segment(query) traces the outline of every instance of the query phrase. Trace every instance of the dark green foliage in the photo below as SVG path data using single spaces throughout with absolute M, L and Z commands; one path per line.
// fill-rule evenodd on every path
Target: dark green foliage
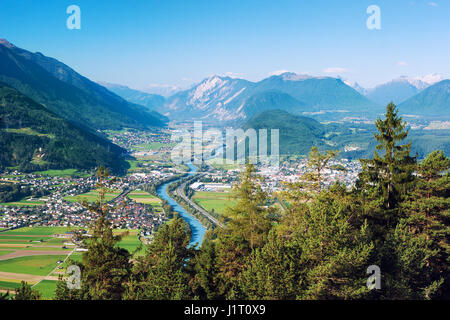
M 130 299 L 177 300 L 189 298 L 190 291 L 189 286 L 190 277 L 189 268 L 187 259 L 191 258 L 194 249 L 187 247 L 190 241 L 190 230 L 188 225 L 180 217 L 175 217 L 159 229 L 153 241 L 147 248 L 145 256 L 138 259 L 127 293 L 126 298 Z
M 45 192 L 35 190 L 33 192 L 29 186 L 22 185 L 15 183 L 0 183 L 0 203 L 11 202 L 19 201 L 25 197 L 32 195 L 36 197 L 41 197 L 45 195 Z
M 322 140 L 325 133 L 325 126 L 313 119 L 305 117 L 293 115 L 285 111 L 279 110 L 268 110 L 260 113 L 252 117 L 243 127 L 245 129 L 251 128 L 256 130 L 263 129 L 267 129 L 268 142 L 267 143 L 269 152 L 271 143 L 270 136 L 271 138 L 270 129 L 279 129 L 279 138 L 280 154 L 307 154 L 312 146 L 324 147 L 325 145 Z
M 370 193 L 369 198 L 376 206 L 375 211 L 379 211 L 371 216 L 380 227 L 388 227 L 396 222 L 398 205 L 402 198 L 410 189 L 413 179 L 413 172 L 415 168 L 415 158 L 410 156 L 411 146 L 412 142 L 403 145 L 399 144 L 407 137 L 408 133 L 405 129 L 406 125 L 398 115 L 395 105 L 391 103 L 386 107 L 386 119 L 377 119 L 376 124 L 378 131 L 374 136 L 378 143 L 373 159 L 362 159 L 363 171 L 360 176 L 359 186 L 365 185 L 362 189 L 364 199 Z
M 423 284 L 418 290 L 421 295 L 429 299 L 436 297 L 443 297 L 448 298 L 450 295 L 450 286 L 449 282 L 450 276 L 450 240 L 450 218 L 449 214 L 450 204 L 450 159 L 446 157 L 442 151 L 434 151 L 425 158 L 418 166 L 418 174 L 414 188 L 408 195 L 406 200 L 402 205 L 403 214 L 405 218 L 404 227 L 413 237 L 426 243 L 427 252 L 421 274 L 418 278 L 428 283 L 428 285 Z
M 25 282 L 23 281 L 22 280 L 21 285 L 18 289 L 15 290 L 14 300 L 38 300 L 40 299 L 40 295 L 39 291 L 32 289 L 32 287 Z
M 220 298 L 219 290 L 217 281 L 218 269 L 216 265 L 216 243 L 214 240 L 217 236 L 216 232 L 208 231 L 205 235 L 200 251 L 195 256 L 194 269 L 195 273 L 193 281 L 193 293 L 195 297 L 203 300 L 208 299 L 208 300 Z
M 19 92 L 0 83 L 0 150 L 0 167 L 18 167 L 23 171 L 33 171 L 37 170 L 74 168 L 79 169 L 91 169 L 102 165 L 109 168 L 114 172 L 122 174 L 128 165 L 122 157 L 124 150 L 92 132 L 80 128 L 66 121 Z

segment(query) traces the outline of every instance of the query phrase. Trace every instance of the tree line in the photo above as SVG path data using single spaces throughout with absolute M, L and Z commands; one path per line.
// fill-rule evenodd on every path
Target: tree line
M 434 151 L 420 162 L 411 153 L 411 143 L 404 142 L 408 135 L 406 124 L 398 115 L 396 107 L 392 103 L 387 106 L 385 117 L 375 122 L 378 132 L 374 136 L 378 144 L 372 159 L 361 159 L 362 170 L 354 187 L 349 189 L 338 181 L 328 188 L 324 186 L 323 174 L 336 152 L 320 153 L 315 147 L 310 151 L 308 162 L 308 172 L 300 182 L 285 184 L 284 191 L 276 196 L 289 204 L 283 212 L 266 205 L 269 195 L 262 189 L 254 165 L 247 166 L 233 192 L 236 205 L 227 210 L 227 226 L 208 231 L 199 250 L 188 247 L 190 240 L 190 229 L 182 219 L 176 216 L 160 228 L 153 241 L 146 247 L 146 254 L 131 261 L 129 252 L 116 246 L 121 237 L 112 233 L 111 224 L 105 217 L 108 208 L 99 202 L 94 209 L 99 214 L 80 266 L 82 273 L 81 289 L 70 290 L 61 278 L 55 295 L 55 299 L 446 299 L 450 298 L 449 256 L 450 160 L 442 151 Z M 377 265 L 381 273 L 381 288 L 370 290 L 367 285 L 367 267 Z

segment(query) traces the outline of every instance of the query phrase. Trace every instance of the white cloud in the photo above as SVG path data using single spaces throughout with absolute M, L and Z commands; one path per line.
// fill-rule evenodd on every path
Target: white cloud
M 227 72 L 226 71 L 225 76 L 232 78 L 241 78 L 245 75 L 241 73 L 231 72 Z
M 284 73 L 291 72 L 287 70 L 275 70 L 277 71 L 269 72 L 269 76 L 275 76 L 280 75 Z
M 438 4 L 435 2 L 430 2 L 428 3 L 430 6 L 437 7 L 438 7 Z
M 397 65 L 400 66 L 407 66 L 408 65 L 407 62 L 404 61 L 401 61 L 397 62 Z
M 337 67 L 329 67 L 331 68 L 327 68 L 324 70 L 322 71 L 325 73 L 339 74 L 348 72 L 349 71 L 345 68 Z
M 430 75 L 426 75 L 420 78 L 419 76 L 418 79 L 426 83 L 431 85 L 432 84 L 436 83 L 442 80 L 442 76 L 438 74 L 428 74 Z

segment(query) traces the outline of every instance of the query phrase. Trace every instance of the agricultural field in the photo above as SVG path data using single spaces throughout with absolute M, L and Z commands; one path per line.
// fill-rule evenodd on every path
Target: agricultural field
M 128 198 L 132 199 L 138 203 L 147 204 L 149 204 L 156 207 L 156 206 L 160 206 L 161 200 L 157 197 L 156 197 L 145 191 L 137 189 L 133 191 L 128 194 Z
M 0 203 L 0 205 L 7 206 L 38 206 L 43 205 L 46 203 L 43 201 L 34 199 L 32 200 L 26 199 L 22 199 L 22 200 L 14 202 L 2 203 Z
M 13 295 L 15 289 L 19 287 L 22 280 L 33 286 L 33 288 L 39 290 L 42 299 L 52 299 L 56 288 L 58 276 L 64 273 L 71 260 L 76 261 L 82 261 L 82 252 L 73 252 L 74 246 L 69 244 L 71 241 L 68 233 L 73 228 L 65 227 L 25 227 L 18 229 L 0 232 L 0 290 L 9 290 Z M 139 230 L 114 230 L 113 233 L 120 233 L 129 232 L 117 246 L 124 248 L 133 253 L 140 245 L 139 234 Z M 139 255 L 144 253 L 143 249 L 134 254 Z
M 141 241 L 139 240 L 138 231 L 139 230 L 114 230 L 115 233 L 121 234 L 127 231 L 128 231 L 128 235 L 124 236 L 123 239 L 119 242 L 118 246 L 122 248 L 126 249 L 131 253 L 135 252 L 137 248 L 141 245 Z M 137 250 L 136 255 L 140 255 L 144 253 L 144 249 L 143 251 L 142 249 L 138 251 Z
M 91 175 L 90 174 L 85 172 L 81 172 L 76 169 L 65 169 L 63 170 L 53 170 L 39 171 L 33 172 L 36 174 L 48 176 L 67 177 L 88 177 Z
M 139 144 L 134 146 L 133 145 L 133 149 L 137 151 L 143 151 L 158 150 L 164 147 L 169 148 L 171 148 L 175 146 L 177 144 L 173 142 L 169 143 L 153 142 L 152 142 L 150 143 Z
M 142 190 L 137 189 L 128 194 L 128 198 L 133 200 L 137 202 L 138 203 L 147 204 L 151 205 L 156 213 L 160 213 L 162 212 L 161 199 L 152 195 L 149 193 Z
M 66 259 L 66 255 L 64 255 L 62 251 L 60 255 L 47 255 L 27 256 L 9 259 L 7 260 L 0 260 L 0 271 L 6 273 L 25 274 L 41 276 L 47 276 L 51 271 L 57 267 L 57 261 Z
M 17 236 L 17 235 L 32 236 L 50 236 L 56 234 L 61 234 L 71 230 L 67 227 L 23 227 L 23 228 L 5 231 L 1 233 L 0 232 L 0 236 L 8 235 L 12 235 Z
M 192 198 L 193 201 L 203 208 L 209 212 L 213 210 L 217 213 L 221 214 L 225 213 L 227 207 L 232 206 L 236 203 L 234 200 L 230 199 L 230 192 L 210 192 L 206 191 L 204 192 L 196 192 Z
M 92 191 L 86 193 L 74 196 L 68 196 L 64 197 L 64 200 L 71 202 L 81 202 L 85 200 L 88 202 L 94 202 L 98 200 L 99 198 L 99 190 L 90 190 Z M 113 199 L 118 196 L 121 192 L 120 190 L 110 189 L 105 195 L 105 201 L 109 201 Z

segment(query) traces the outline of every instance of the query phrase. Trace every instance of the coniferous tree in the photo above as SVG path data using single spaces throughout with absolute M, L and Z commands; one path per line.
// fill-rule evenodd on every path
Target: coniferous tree
M 108 190 L 108 185 L 114 180 L 108 180 L 109 172 L 105 169 L 101 167 L 96 172 L 97 179 L 96 188 L 99 188 L 99 197 L 94 204 L 90 204 L 85 201 L 83 205 L 96 215 L 97 219 L 91 227 L 91 237 L 84 238 L 83 242 L 88 251 L 83 253 L 82 262 L 77 264 L 81 270 L 81 289 L 69 290 L 62 278 L 59 279 L 55 298 L 61 300 L 82 299 L 105 300 L 117 300 L 121 299 L 125 290 L 125 286 L 129 279 L 132 265 L 130 261 L 131 255 L 127 250 L 117 246 L 124 235 L 114 235 L 108 216 L 110 208 L 105 196 Z
M 0 293 L 0 301 L 3 300 L 8 300 L 9 298 L 9 291 L 8 291 L 4 293 Z
M 245 170 L 241 176 L 239 183 L 234 186 L 234 190 L 233 197 L 237 202 L 235 206 L 228 208 L 226 215 L 230 220 L 228 226 L 227 231 L 233 233 L 244 241 L 248 246 L 250 250 L 264 245 L 269 231 L 272 225 L 271 220 L 273 209 L 267 207 L 268 195 L 262 189 L 259 183 L 261 177 L 256 174 L 256 170 L 253 164 L 247 164 Z
M 126 294 L 126 299 L 176 300 L 187 299 L 190 297 L 190 292 L 189 283 L 191 277 L 189 267 L 193 249 L 188 247 L 191 236 L 189 226 L 180 217 L 176 217 L 161 227 L 155 237 L 152 243 L 148 245 L 146 255 L 138 260 L 133 275 L 133 280 Z
M 355 205 L 352 197 L 343 185 L 335 184 L 328 190 L 324 190 L 318 194 L 307 204 L 290 207 L 287 214 L 277 228 L 281 236 L 293 245 L 297 246 L 300 254 L 294 257 L 300 265 L 297 269 L 302 273 L 296 277 L 302 280 L 302 285 L 297 294 L 297 298 L 304 299 L 343 299 L 362 298 L 367 294 L 366 281 L 366 271 L 373 249 L 373 244 L 370 238 L 369 227 L 365 221 L 361 222 L 354 218 L 358 215 L 358 209 Z M 293 194 L 298 191 L 292 190 Z
M 402 200 L 411 188 L 414 180 L 413 173 L 416 167 L 416 161 L 415 157 L 410 156 L 411 142 L 407 144 L 400 144 L 407 136 L 406 124 L 398 114 L 396 107 L 393 103 L 389 103 L 386 108 L 385 119 L 377 119 L 375 123 L 378 133 L 373 134 L 378 143 L 373 159 L 360 159 L 363 169 L 357 182 L 357 189 L 359 193 L 357 199 L 361 204 L 364 213 L 364 217 L 368 219 L 375 237 L 381 242 L 390 230 L 394 229 L 400 217 L 399 212 L 399 207 Z
M 317 192 L 321 191 L 323 187 L 323 170 L 328 167 L 329 161 L 337 156 L 338 151 L 327 150 L 325 153 L 320 153 L 317 147 L 312 147 L 310 152 L 308 156 L 308 162 L 307 164 L 308 172 L 301 178 L 305 181 L 310 184 L 308 189 L 313 190 Z
M 204 237 L 201 248 L 195 255 L 194 270 L 194 277 L 192 282 L 194 296 L 202 300 L 206 299 L 208 300 L 221 298 L 218 292 L 217 274 L 218 274 L 216 251 L 216 244 L 215 239 L 217 236 L 216 232 L 212 231 L 208 231 Z
M 357 182 L 357 194 L 355 200 L 360 203 L 363 213 L 361 218 L 367 218 L 370 223 L 371 237 L 375 245 L 375 249 L 370 259 L 371 263 L 380 267 L 382 274 L 381 290 L 372 290 L 368 297 L 376 299 L 416 299 L 424 297 L 423 292 L 429 292 L 434 290 L 438 283 L 425 280 L 426 267 L 427 261 L 433 254 L 429 247 L 430 243 L 426 236 L 412 234 L 411 229 L 406 222 L 407 214 L 404 207 L 404 203 L 414 190 L 417 179 L 413 173 L 418 170 L 415 157 L 410 156 L 411 142 L 407 144 L 400 144 L 408 135 L 406 125 L 398 115 L 395 105 L 391 103 L 387 106 L 385 120 L 379 119 L 375 123 L 379 133 L 373 135 L 379 143 L 372 159 L 361 159 L 363 170 Z M 379 155 L 378 151 L 384 152 Z
M 304 288 L 303 283 L 304 277 L 300 259 L 302 254 L 301 248 L 296 241 L 288 241 L 279 236 L 274 228 L 269 234 L 268 241 L 263 248 L 256 249 L 253 257 L 247 257 L 247 265 L 242 274 L 240 285 L 243 296 L 247 299 L 262 299 L 281 300 L 296 299 Z
M 450 269 L 449 265 L 450 259 L 450 247 L 449 243 L 450 233 L 450 172 L 450 159 L 444 155 L 443 151 L 434 151 L 427 156 L 418 166 L 416 183 L 413 189 L 408 196 L 406 201 L 402 205 L 403 214 L 405 217 L 405 227 L 416 239 L 423 238 L 427 243 L 427 258 L 425 262 L 425 266 L 421 274 L 418 278 L 423 282 L 418 285 L 417 291 L 421 293 L 421 297 L 428 299 L 435 297 L 438 298 L 450 297 Z
M 21 281 L 21 283 L 20 287 L 15 290 L 14 300 L 38 300 L 42 297 L 38 290 L 32 289 L 31 285 L 27 284 L 25 281 Z
M 217 284 L 218 295 L 225 298 L 236 299 L 240 298 L 241 294 L 239 286 L 239 278 L 246 265 L 246 258 L 252 254 L 253 250 L 263 247 L 267 240 L 267 237 L 275 217 L 273 208 L 267 207 L 268 195 L 262 189 L 259 182 L 261 178 L 256 173 L 255 167 L 251 164 L 247 164 L 245 170 L 242 174 L 239 183 L 234 186 L 233 196 L 236 201 L 235 205 L 227 210 L 226 215 L 229 220 L 226 227 L 218 231 L 218 236 L 215 244 L 216 252 L 216 258 L 218 271 L 217 276 Z

